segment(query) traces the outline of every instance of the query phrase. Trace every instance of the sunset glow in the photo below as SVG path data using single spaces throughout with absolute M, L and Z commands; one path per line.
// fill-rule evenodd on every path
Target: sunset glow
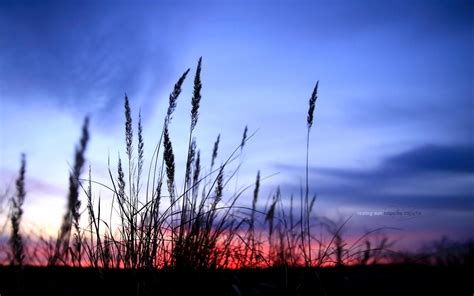
M 146 236 L 132 227 L 152 228 L 150 218 L 161 240 L 203 241 L 200 222 L 209 224 L 208 234 L 219 231 L 219 219 L 227 220 L 225 207 L 236 207 L 227 214 L 239 224 L 230 243 L 235 252 L 243 254 L 250 225 L 256 228 L 264 254 L 273 260 L 268 236 L 271 219 L 288 233 L 298 231 L 310 239 L 291 243 L 308 257 L 320 254 L 316 241 L 324 235 L 324 245 L 333 250 L 333 236 L 340 226 L 346 247 L 369 231 L 380 228 L 380 236 L 395 244 L 389 246 L 396 252 L 414 252 L 444 237 L 455 243 L 473 239 L 474 215 L 473 64 L 472 3 L 463 1 L 358 1 L 247 1 L 163 2 L 113 3 L 42 1 L 1 2 L 0 7 L 0 194 L 2 201 L 0 242 L 6 246 L 12 231 L 10 199 L 17 193 L 21 153 L 26 154 L 25 197 L 21 213 L 21 232 L 33 246 L 45 239 L 52 242 L 62 235 L 73 241 L 74 229 L 64 229 L 70 194 L 75 184 L 79 193 L 80 228 L 87 239 L 92 223 L 88 216 L 88 172 L 91 168 L 91 199 L 102 236 L 107 235 L 118 251 L 121 247 L 112 237 L 126 238 L 128 251 L 143 247 L 139 239 L 127 233 L 123 220 L 145 240 Z M 314 118 L 308 138 L 308 101 L 319 80 Z M 174 108 L 169 116 L 169 98 L 183 73 L 187 73 Z M 130 124 L 133 134 L 132 151 L 127 151 L 127 106 L 124 113 L 125 96 L 130 109 Z M 90 116 L 84 156 L 78 152 L 85 116 Z M 172 260 L 176 247 L 162 242 L 164 258 Z M 301 211 L 313 196 L 317 195 L 311 215 Z M 261 177 L 258 200 L 253 203 L 257 171 Z M 148 206 L 160 197 L 160 204 L 154 219 Z M 216 199 L 221 209 L 213 221 L 210 213 Z M 144 148 L 140 157 L 138 130 L 139 117 Z M 70 180 L 75 169 L 81 172 L 78 185 Z M 233 262 L 219 265 L 238 269 L 246 264 Z M 163 136 L 165 128 L 169 136 L 168 160 Z M 220 135 L 218 155 L 213 159 L 213 146 Z M 295 225 L 288 227 L 290 210 L 294 212 Z M 229 223 L 221 227 L 227 231 L 236 225 Z M 133 265 L 135 259 L 119 254 Z M 120 180 L 125 183 L 120 201 Z M 217 188 L 219 173 L 223 187 Z M 89 246 L 99 248 L 95 240 Z M 208 212 L 204 216 L 198 205 Z

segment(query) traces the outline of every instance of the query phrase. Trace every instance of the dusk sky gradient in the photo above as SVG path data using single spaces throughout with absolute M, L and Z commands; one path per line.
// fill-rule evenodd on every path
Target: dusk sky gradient
M 68 173 L 84 116 L 91 115 L 91 140 L 87 155 L 96 179 L 107 181 L 107 159 L 110 154 L 114 172 L 118 154 L 125 155 L 123 102 L 124 92 L 130 97 L 135 121 L 142 112 L 148 160 L 160 133 L 169 95 L 176 80 L 189 67 L 192 73 L 185 83 L 170 130 L 178 166 L 183 166 L 190 118 L 192 81 L 198 58 L 203 56 L 202 99 L 196 137 L 206 164 L 209 160 L 215 138 L 221 133 L 220 161 L 239 144 L 245 126 L 257 133 L 246 146 L 238 179 L 239 187 L 252 184 L 258 169 L 265 176 L 280 173 L 262 183 L 264 200 L 280 185 L 284 198 L 299 194 L 304 178 L 306 139 L 306 119 L 308 100 L 316 81 L 321 81 L 310 145 L 310 189 L 318 195 L 316 215 L 337 220 L 354 214 L 349 228 L 364 229 L 385 226 L 400 228 L 392 234 L 405 239 L 400 245 L 413 245 L 445 235 L 456 241 L 474 237 L 474 194 L 473 1 L 224 1 L 59 1 L 0 1 L 0 189 L 13 187 L 22 152 L 27 154 L 27 194 L 24 219 L 31 225 L 53 228 L 59 225 L 66 201 Z M 397 210 L 421 212 L 409 219 L 384 216 L 370 217 L 358 215 L 360 211 L 392 211 Z

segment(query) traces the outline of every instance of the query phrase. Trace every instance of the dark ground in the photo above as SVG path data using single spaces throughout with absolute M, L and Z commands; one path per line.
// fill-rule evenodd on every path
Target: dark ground
M 136 272 L 124 270 L 110 270 L 100 273 L 94 269 L 26 267 L 21 270 L 9 267 L 0 267 L 0 296 L 23 295 L 179 295 L 454 295 L 474 295 L 474 275 L 472 266 L 455 266 L 445 267 L 414 265 L 379 265 L 375 266 L 362 266 L 316 269 L 281 269 L 186 272 L 169 271 L 149 272 Z

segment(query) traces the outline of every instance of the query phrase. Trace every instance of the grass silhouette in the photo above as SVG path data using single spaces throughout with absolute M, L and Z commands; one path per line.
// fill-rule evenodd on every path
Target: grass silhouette
M 18 178 L 16 181 L 16 193 L 15 197 L 11 199 L 12 206 L 12 210 L 10 215 L 11 225 L 11 234 L 10 238 L 11 252 L 11 265 L 17 265 L 22 266 L 25 257 L 24 250 L 24 245 L 22 237 L 20 233 L 20 226 L 21 220 L 23 213 L 22 207 L 26 196 L 25 185 L 26 163 L 26 157 L 23 153 L 21 159 L 21 164 Z
M 124 99 L 125 157 L 118 156 L 115 170 L 109 156 L 108 165 L 109 184 L 94 181 L 90 165 L 87 178 L 83 176 L 89 135 L 89 119 L 85 118 L 80 139 L 75 151 L 74 164 L 69 175 L 69 187 L 66 209 L 57 239 L 45 238 L 35 245 L 33 241 L 24 242 L 20 229 L 25 193 L 26 158 L 23 154 L 15 194 L 11 201 L 10 221 L 11 231 L 8 250 L 3 249 L 12 266 L 35 265 L 48 265 L 51 273 L 64 272 L 72 276 L 90 278 L 90 274 L 99 274 L 107 285 L 111 284 L 104 277 L 120 279 L 125 276 L 134 283 L 133 294 L 146 294 L 151 291 L 163 291 L 178 284 L 174 277 L 194 282 L 193 275 L 201 275 L 208 280 L 220 278 L 215 285 L 226 284 L 227 293 L 232 295 L 255 294 L 227 272 L 231 270 L 240 270 L 247 282 L 251 282 L 249 274 L 260 272 L 261 278 L 274 277 L 268 287 L 259 287 L 258 291 L 270 290 L 269 294 L 326 294 L 328 286 L 322 283 L 334 281 L 334 275 L 320 268 L 329 266 L 342 267 L 346 265 L 366 266 L 394 259 L 396 254 L 389 249 L 394 244 L 385 237 L 377 242 L 371 236 L 384 228 L 369 231 L 350 244 L 344 239 L 343 230 L 351 218 L 337 224 L 330 221 L 323 225 L 330 235 L 329 241 L 313 235 L 313 212 L 317 196 L 309 193 L 309 144 L 318 94 L 319 80 L 315 86 L 309 100 L 307 119 L 305 186 L 301 190 L 299 201 L 292 195 L 286 205 L 279 188 L 267 201 L 264 209 L 258 206 L 261 183 L 264 179 L 258 171 L 254 184 L 230 194 L 225 190 L 236 176 L 240 166 L 232 169 L 231 164 L 239 159 L 247 142 L 255 136 L 245 127 L 241 140 L 230 155 L 217 165 L 220 140 L 219 134 L 213 146 L 210 165 L 207 169 L 201 161 L 201 154 L 194 136 L 200 113 L 202 58 L 199 58 L 194 77 L 187 147 L 182 189 L 177 187 L 176 157 L 171 139 L 173 114 L 184 83 L 191 69 L 186 70 L 178 80 L 169 96 L 168 107 L 160 135 L 147 168 L 145 161 L 145 147 L 141 113 L 139 111 L 135 137 L 134 121 L 128 95 Z M 100 195 L 95 196 L 94 186 L 105 189 L 111 198 L 110 208 L 105 208 Z M 246 207 L 237 202 L 247 192 L 252 196 L 251 204 Z M 85 200 L 85 211 L 81 211 L 81 193 Z M 87 222 L 81 222 L 81 213 L 87 213 Z M 30 267 L 25 274 L 35 274 L 36 269 Z M 169 284 L 158 281 L 162 277 L 169 279 Z M 5 276 L 10 276 L 8 271 L 1 270 Z

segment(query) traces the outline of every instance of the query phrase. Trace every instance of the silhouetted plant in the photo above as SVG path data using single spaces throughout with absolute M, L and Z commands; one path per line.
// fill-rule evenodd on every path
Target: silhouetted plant
M 358 260 L 365 265 L 383 255 L 378 251 L 389 246 L 389 242 L 383 240 L 378 244 L 367 241 L 365 248 L 358 241 L 350 247 L 342 237 L 341 230 L 347 221 L 339 228 L 331 229 L 332 237 L 329 242 L 312 235 L 312 214 L 317 195 L 309 196 L 309 145 L 319 82 L 315 86 L 309 101 L 307 122 L 305 186 L 301 188 L 301 199 L 300 203 L 291 195 L 289 208 L 279 188 L 270 196 L 264 209 L 258 206 L 261 183 L 265 179 L 258 171 L 255 183 L 231 194 L 228 189 L 230 181 L 237 178 L 242 161 L 243 149 L 252 136 L 246 125 L 241 139 L 232 153 L 218 165 L 219 146 L 221 139 L 220 134 L 214 143 L 209 168 L 203 166 L 199 147 L 195 135 L 202 96 L 202 58 L 200 58 L 195 73 L 191 105 L 188 141 L 182 184 L 178 189 L 176 174 L 181 171 L 176 166 L 179 155 L 175 155 L 170 134 L 172 130 L 171 122 L 183 84 L 190 70 L 186 70 L 176 82 L 170 95 L 161 133 L 152 153 L 147 174 L 145 171 L 145 140 L 143 136 L 142 114 L 138 111 L 138 121 L 133 126 L 134 118 L 129 98 L 126 94 L 124 100 L 125 158 L 118 152 L 117 167 L 112 168 L 108 160 L 109 185 L 93 181 L 90 166 L 88 179 L 80 179 L 85 160 L 85 152 L 89 138 L 87 117 L 84 123 L 81 140 L 76 150 L 75 161 L 69 179 L 68 204 L 57 240 L 41 240 L 49 265 L 61 264 L 79 266 L 92 266 L 98 269 L 111 267 L 137 269 L 169 268 L 182 269 L 210 269 L 236 267 L 297 266 L 322 266 L 326 264 L 344 264 Z M 103 186 L 111 196 L 110 213 L 105 214 L 101 195 L 93 196 L 93 185 Z M 81 187 L 87 199 L 88 224 L 81 228 L 79 192 Z M 237 201 L 249 188 L 253 188 L 251 207 L 238 205 Z M 18 236 L 22 201 L 18 201 L 19 209 L 16 232 Z M 68 246 L 72 230 L 74 237 L 73 245 Z M 137 137 L 134 142 L 134 126 Z M 234 160 L 240 160 L 234 168 Z
M 319 81 L 318 81 L 315 86 L 312 94 L 309 100 L 309 104 L 307 120 L 307 128 L 306 151 L 306 170 L 305 175 L 306 185 L 305 189 L 304 212 L 302 215 L 302 219 L 304 221 L 301 225 L 302 229 L 302 245 L 303 253 L 305 257 L 305 263 L 308 267 L 312 265 L 311 235 L 310 216 L 309 193 L 309 147 L 310 133 L 313 122 L 315 105 L 317 98 L 317 93 L 318 89 Z M 307 241 L 307 252 L 305 246 L 305 240 L 303 237 L 306 237 Z M 305 219 L 303 217 L 304 213 Z
M 11 260 L 11 264 L 14 265 L 22 266 L 24 261 L 25 255 L 23 239 L 20 233 L 20 226 L 23 213 L 23 209 L 22 208 L 26 194 L 25 185 L 26 163 L 26 158 L 25 154 L 22 154 L 21 159 L 21 164 L 18 177 L 16 181 L 16 195 L 11 199 L 12 207 L 10 216 L 11 224 L 11 230 L 10 243 L 12 256 Z
M 88 125 L 90 120 L 86 116 L 82 129 L 82 133 L 80 141 L 75 151 L 75 160 L 74 165 L 69 177 L 69 191 L 67 201 L 67 207 L 56 243 L 55 252 L 54 256 L 49 261 L 49 265 L 56 265 L 58 260 L 65 262 L 69 245 L 71 230 L 73 223 L 77 225 L 79 224 L 80 215 L 79 210 L 81 204 L 79 198 L 80 180 L 79 180 L 85 161 L 85 153 L 89 139 Z

